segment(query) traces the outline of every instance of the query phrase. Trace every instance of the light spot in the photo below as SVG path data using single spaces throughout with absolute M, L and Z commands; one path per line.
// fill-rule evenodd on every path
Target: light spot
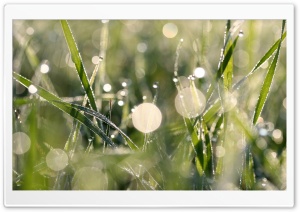
M 194 71 L 194 76 L 198 78 L 203 78 L 205 75 L 205 69 L 204 69 L 201 67 L 197 67 Z
M 143 43 L 139 43 L 137 46 L 137 48 L 138 52 L 142 53 L 146 52 L 147 48 L 147 44 L 142 42 Z
M 28 87 L 28 91 L 32 94 L 35 94 L 37 92 L 37 88 L 33 85 L 31 85 Z
M 40 72 L 44 74 L 48 73 L 50 69 L 48 65 L 44 63 L 45 64 L 42 64 L 40 68 Z
M 113 134 L 112 133 L 111 138 L 115 138 L 115 135 Z
M 66 153 L 61 149 L 51 149 L 48 153 L 46 157 L 46 163 L 49 168 L 55 171 L 59 171 L 65 168 L 68 164 L 68 157 Z
M 172 23 L 168 23 L 164 25 L 163 28 L 163 33 L 165 37 L 169 38 L 173 38 L 177 35 L 178 31 L 178 29 L 176 25 Z
M 249 55 L 246 51 L 242 50 L 237 50 L 234 54 L 234 58 L 235 58 L 233 62 L 235 63 L 233 64 L 239 68 L 243 68 L 247 67 L 247 66 L 249 63 Z
M 103 85 L 103 90 L 106 92 L 110 92 L 112 88 L 113 87 L 109 84 L 107 83 Z
M 219 158 L 224 156 L 225 154 L 225 149 L 221 146 L 216 146 L 216 152 L 215 150 L 216 157 L 218 157 Z
M 106 190 L 108 186 L 107 176 L 106 175 L 101 169 L 94 167 L 83 167 L 76 171 L 73 178 L 71 183 L 72 189 L 73 190 Z
M 118 103 L 119 106 L 123 106 L 124 105 L 124 101 L 123 100 L 119 100 Z
M 260 128 L 259 131 L 259 135 L 262 136 L 267 136 L 268 135 L 268 131 L 264 128 Z
M 24 154 L 25 153 L 29 150 L 31 145 L 31 141 L 29 137 L 23 132 L 17 132 L 13 134 L 13 152 L 18 155 Z
M 256 140 L 256 144 L 258 148 L 262 150 L 266 149 L 267 145 L 267 143 L 265 139 L 264 138 L 260 138 Z
M 92 63 L 96 65 L 98 64 L 100 60 L 99 56 L 93 56 L 92 59 Z
M 259 117 L 257 121 L 257 123 L 264 123 L 264 119 L 261 117 Z
M 31 27 L 29 27 L 26 29 L 26 33 L 29 35 L 33 35 L 34 31 L 35 30 Z
M 157 106 L 151 103 L 143 103 L 137 106 L 132 114 L 132 121 L 135 128 L 140 131 L 144 133 L 149 133 L 155 131 L 160 125 L 162 120 L 162 116 L 161 112 Z
M 148 97 L 144 95 L 142 98 L 144 100 L 148 99 L 146 98 Z
M 282 143 L 283 139 L 282 131 L 278 129 L 275 129 L 272 134 L 272 137 L 275 143 L 280 144 Z
M 176 82 L 174 83 L 178 82 L 178 78 L 176 77 L 174 77 L 173 80 L 173 82 Z
M 124 97 L 125 95 L 126 97 L 127 92 L 125 90 L 121 90 L 120 93 L 120 95 Z
M 286 110 L 287 105 L 286 102 L 286 97 L 283 101 L 283 105 Z
M 121 84 L 123 87 L 127 87 L 127 83 L 126 82 L 122 82 Z
M 243 37 L 244 36 L 244 32 L 241 30 L 240 30 L 238 35 L 240 36 L 238 37 Z
M 108 20 L 101 20 L 102 23 L 108 23 L 110 21 Z
M 198 116 L 204 111 L 206 103 L 206 101 L 205 97 L 201 91 L 195 88 L 185 88 L 178 92 L 178 93 L 175 99 L 175 107 L 178 113 L 183 116 L 187 118 L 194 118 Z

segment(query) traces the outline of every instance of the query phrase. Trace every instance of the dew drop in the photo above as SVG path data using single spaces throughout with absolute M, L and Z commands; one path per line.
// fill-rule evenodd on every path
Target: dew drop
M 44 63 L 45 64 L 42 64 L 40 68 L 40 72 L 44 74 L 48 73 L 50 69 L 48 65 Z
M 203 78 L 205 75 L 205 69 L 201 67 L 196 67 L 198 68 L 195 68 L 194 72 L 194 76 L 198 78 Z
M 107 83 L 108 84 L 104 84 L 103 86 L 103 90 L 106 92 L 110 92 L 112 88 L 112 86 L 111 85 Z
M 28 91 L 32 94 L 35 94 L 37 92 L 37 88 L 33 85 L 31 85 L 28 87 Z
M 66 153 L 61 149 L 51 149 L 48 153 L 46 157 L 46 163 L 49 168 L 55 171 L 59 171 L 65 168 L 68 164 L 68 157 Z
M 127 87 L 127 82 L 123 82 L 120 84 L 124 87 Z
M 161 112 L 157 106 L 151 103 L 142 103 L 136 107 L 134 112 L 132 114 L 132 121 L 135 128 L 140 131 L 144 133 L 149 133 L 155 131 L 160 125 L 162 120 L 162 116 Z
M 243 31 L 241 30 L 240 30 L 238 35 L 240 36 L 238 37 L 243 37 L 244 35 Z
M 147 98 L 145 95 L 141 98 L 144 100 L 148 99 Z
M 25 153 L 29 150 L 31 145 L 31 141 L 29 137 L 28 137 L 26 133 L 22 132 L 17 132 L 13 134 L 13 152 L 18 155 L 24 154 Z
M 187 118 L 192 118 L 196 117 L 203 112 L 204 108 L 205 110 L 206 101 L 205 97 L 201 91 L 197 89 L 191 88 L 183 88 L 177 95 L 175 99 L 175 107 L 177 112 L 181 115 Z
M 113 133 L 111 136 L 112 139 L 116 137 L 115 136 Z
M 176 82 L 174 83 L 178 82 L 178 78 L 176 77 L 174 77 L 173 80 L 173 82 Z
M 93 56 L 92 59 L 92 63 L 96 65 L 98 64 L 100 60 L 99 56 Z
M 159 82 L 155 82 L 153 85 L 153 88 L 157 89 L 159 85 Z
M 123 100 L 119 100 L 118 103 L 119 106 L 123 106 L 124 105 L 124 101 Z

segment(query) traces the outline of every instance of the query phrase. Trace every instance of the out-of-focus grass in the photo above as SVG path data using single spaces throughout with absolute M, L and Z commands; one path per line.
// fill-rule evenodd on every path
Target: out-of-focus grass
M 235 21 L 179 21 L 175 20 L 153 21 L 124 20 L 120 21 L 68 21 L 75 41 L 71 46 L 77 45 L 82 60 L 73 59 L 76 52 L 69 51 L 71 35 L 64 34 L 68 28 L 65 21 L 63 30 L 59 21 L 21 21 L 14 21 L 14 72 L 28 79 L 26 88 L 14 80 L 13 86 L 14 116 L 14 132 L 24 132 L 31 138 L 31 146 L 29 151 L 21 155 L 14 154 L 14 180 L 13 189 L 77 189 L 179 190 L 242 189 L 285 189 L 286 125 L 286 71 L 285 32 L 280 42 L 282 21 L 272 21 L 246 20 L 224 44 L 224 30 L 228 34 Z M 178 59 L 178 76 L 191 76 L 195 68 L 201 65 L 205 70 L 205 76 L 193 81 L 195 87 L 208 97 L 205 112 L 196 118 L 183 118 L 175 111 L 174 100 L 177 94 L 177 89 L 173 81 L 177 45 L 183 38 Z M 135 129 L 131 120 L 132 108 L 143 102 L 151 102 L 154 100 L 163 115 L 162 123 L 157 130 L 149 134 L 144 134 Z M 54 148 L 64 149 L 69 136 L 75 140 L 74 155 L 69 158 L 68 164 L 62 171 L 54 171 L 47 166 L 47 153 Z M 73 109 L 88 112 L 81 116 L 89 119 L 90 125 L 82 125 L 76 139 L 72 136 L 73 118 L 51 105 L 66 107 L 69 115 Z M 99 137 L 92 126 L 100 127 L 91 116 L 101 116 L 102 113 L 121 130 L 113 129 L 113 125 L 104 123 L 103 130 L 107 134 Z M 61 98 L 53 102 L 39 94 L 40 90 L 33 94 L 27 89 L 31 84 L 39 86 Z M 94 112 L 71 104 L 81 105 L 85 94 L 89 94 L 88 86 L 93 86 L 96 96 L 89 95 L 90 105 Z M 225 111 L 225 92 L 234 92 L 237 104 L 232 109 Z M 178 30 L 174 38 L 169 38 L 162 32 L 167 23 L 174 23 Z M 100 62 L 100 70 L 93 85 L 87 83 L 95 68 Z M 130 150 L 128 141 L 121 136 L 120 130 L 127 135 L 140 150 Z M 106 135 L 118 148 L 106 147 L 102 140 Z M 102 90 L 104 84 L 110 84 L 112 88 L 108 93 Z M 41 72 L 43 63 L 51 70 L 45 74 Z M 87 76 L 80 75 L 80 68 L 84 64 Z M 159 88 L 153 88 L 154 82 L 159 82 Z M 224 47 L 224 60 L 219 54 Z M 251 126 L 253 116 L 255 120 L 256 126 Z M 168 28 L 170 34 L 174 33 L 174 28 Z M 243 30 L 243 36 L 239 36 L 239 30 Z M 233 85 L 242 81 L 238 88 Z M 66 99 L 70 104 L 61 103 Z M 83 81 L 85 90 L 80 85 Z M 258 98 L 263 104 L 257 103 Z

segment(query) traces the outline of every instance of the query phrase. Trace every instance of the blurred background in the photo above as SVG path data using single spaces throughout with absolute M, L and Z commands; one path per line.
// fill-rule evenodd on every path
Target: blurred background
M 198 176 L 190 149 L 190 141 L 186 134 L 187 130 L 181 115 L 176 111 L 174 101 L 178 92 L 173 81 L 176 54 L 180 53 L 178 60 L 178 76 L 182 76 L 181 83 L 189 82 L 188 77 L 194 74 L 196 87 L 204 94 L 215 78 L 224 42 L 224 33 L 227 20 L 77 20 L 68 21 L 71 28 L 89 79 L 100 60 L 100 67 L 93 86 L 99 112 L 107 116 L 129 136 L 138 146 L 142 147 L 147 137 L 148 151 L 132 153 L 118 132 L 111 129 L 109 135 L 114 142 L 119 145 L 118 151 L 107 149 L 104 153 L 101 139 L 82 125 L 74 157 L 61 159 L 66 165 L 61 168 L 51 164 L 47 158 L 49 151 L 55 149 L 63 149 L 72 129 L 73 119 L 34 94 L 34 92 L 13 80 L 14 129 L 15 137 L 30 140 L 29 148 L 14 154 L 14 189 L 133 189 L 189 190 L 194 189 L 244 189 L 238 180 L 231 182 L 229 186 L 215 186 L 217 179 L 213 178 L 204 183 L 202 177 Z M 13 70 L 68 102 L 82 104 L 84 92 L 70 55 L 60 22 L 56 20 L 16 20 L 13 24 Z M 285 189 L 286 125 L 286 44 L 284 40 L 270 93 L 254 131 L 255 141 L 251 144 L 254 163 L 255 183 L 250 189 Z M 282 20 L 245 20 L 232 37 L 240 36 L 233 53 L 233 84 L 249 73 L 255 65 L 276 41 L 280 38 Z M 254 74 L 245 81 L 237 92 L 237 102 L 235 106 L 250 123 L 262 84 L 272 59 L 271 58 Z M 131 115 L 136 106 L 144 102 L 153 102 L 154 97 L 162 115 L 162 121 L 159 128 L 148 137 L 134 127 L 132 123 Z M 213 139 L 219 132 L 213 132 L 214 121 L 207 123 L 215 147 L 220 140 L 218 136 Z M 244 136 L 236 130 L 236 142 Z M 201 73 L 196 74 L 195 69 L 201 67 Z M 180 51 L 176 50 L 181 45 Z

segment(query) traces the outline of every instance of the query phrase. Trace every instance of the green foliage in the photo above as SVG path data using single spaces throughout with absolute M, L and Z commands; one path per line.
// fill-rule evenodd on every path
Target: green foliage
M 285 108 L 283 99 L 286 97 L 285 84 L 286 79 L 284 41 L 286 36 L 285 21 L 218 21 L 173 21 L 178 28 L 178 36 L 174 38 L 167 38 L 162 29 L 168 21 L 111 21 L 107 24 L 96 21 L 63 21 L 20 21 L 16 26 L 14 37 L 14 63 L 19 65 L 13 70 L 14 84 L 14 132 L 25 131 L 31 140 L 30 150 L 22 155 L 14 154 L 13 176 L 14 182 L 13 189 L 50 190 L 204 190 L 236 189 L 245 190 L 277 189 L 281 190 L 286 188 L 285 169 L 286 147 Z M 132 121 L 133 112 L 142 101 L 155 104 L 162 113 L 162 122 L 157 130 L 147 133 L 138 132 Z M 192 89 L 190 99 L 197 100 L 196 88 L 205 92 L 206 104 L 204 111 L 196 117 L 180 117 L 175 108 L 174 101 L 176 94 L 189 85 Z M 57 172 L 49 167 L 46 154 L 55 148 L 64 149 L 68 158 L 68 165 Z M 22 34 L 22 24 L 36 24 L 37 32 L 29 38 Z M 205 69 L 205 75 L 195 80 L 192 72 L 197 66 Z M 51 71 L 47 73 L 40 73 L 43 64 L 47 64 Z M 138 121 L 143 122 L 144 116 L 153 115 L 151 111 L 147 111 Z M 33 85 L 37 92 L 30 93 L 26 90 Z M 274 105 L 279 106 L 272 111 L 263 109 Z M 111 85 L 111 89 L 102 89 L 105 84 Z M 272 60 L 267 68 L 265 66 L 273 55 Z M 183 105 L 184 110 L 189 110 L 189 105 Z M 166 33 L 174 33 L 171 29 Z M 67 59 L 70 55 L 72 62 Z M 258 61 L 255 65 L 252 61 Z

